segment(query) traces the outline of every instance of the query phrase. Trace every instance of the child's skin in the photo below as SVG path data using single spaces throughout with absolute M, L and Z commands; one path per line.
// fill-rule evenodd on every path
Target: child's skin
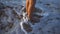
M 35 8 L 35 6 L 36 0 L 26 0 L 26 11 L 29 19 L 31 20 L 32 18 L 32 13 L 34 12 Z

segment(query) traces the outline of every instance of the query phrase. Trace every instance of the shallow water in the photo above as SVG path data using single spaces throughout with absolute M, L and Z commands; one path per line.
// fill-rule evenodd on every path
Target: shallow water
M 42 13 L 39 13 L 39 11 L 37 10 L 36 11 L 37 11 L 35 14 L 37 14 L 43 16 L 41 19 L 39 18 L 39 22 L 38 23 L 34 23 L 34 25 L 32 25 L 32 23 L 30 23 L 30 21 L 24 21 L 30 23 L 30 26 L 32 27 L 32 31 L 31 32 L 28 32 L 26 30 L 27 34 L 60 34 L 60 23 L 59 23 L 60 22 L 60 0 L 38 0 L 36 1 L 36 5 L 34 6 L 39 9 L 42 10 Z M 5 6 L 9 6 L 9 8 L 8 7 L 5 7 L 5 9 L 3 9 L 3 11 L 0 11 L 0 15 L 2 13 L 2 15 L 0 17 L 1 20 L 0 20 L 0 22 L 2 22 L 3 25 L 0 25 L 1 26 L 4 28 L 1 30 L 1 27 L 0 27 L 0 34 L 24 34 L 24 31 L 21 30 L 21 26 L 20 25 L 21 22 L 24 22 L 22 19 L 22 16 L 21 15 L 24 14 L 22 11 L 23 9 L 22 9 L 23 7 L 22 6 L 25 6 L 25 0 L 0 0 L 0 2 L 2 2 Z M 13 8 L 11 9 L 11 7 Z M 10 27 L 12 27 L 11 29 Z M 26 17 L 26 16 L 25 16 Z M 21 20 L 22 20 L 22 21 Z M 13 25 L 12 24 L 13 24 Z M 11 25 L 12 25 L 12 26 Z M 27 29 L 28 29 L 28 28 Z

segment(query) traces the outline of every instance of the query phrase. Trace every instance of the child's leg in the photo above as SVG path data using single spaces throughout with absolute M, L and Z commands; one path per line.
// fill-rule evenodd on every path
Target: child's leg
M 32 14 L 35 8 L 35 6 L 36 0 L 29 0 L 29 4 L 28 11 L 28 16 L 31 20 L 32 18 Z
M 29 0 L 26 0 L 26 11 L 28 15 L 28 10 L 29 4 Z

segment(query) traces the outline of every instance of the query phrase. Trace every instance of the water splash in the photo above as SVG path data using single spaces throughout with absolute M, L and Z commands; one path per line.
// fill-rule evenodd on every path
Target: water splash
M 27 19 L 26 13 L 23 12 L 23 18 L 20 23 L 21 29 L 25 34 L 27 34 L 27 31 L 24 29 L 23 24 L 24 23 L 29 24 L 27 23 L 28 21 L 28 17 Z

